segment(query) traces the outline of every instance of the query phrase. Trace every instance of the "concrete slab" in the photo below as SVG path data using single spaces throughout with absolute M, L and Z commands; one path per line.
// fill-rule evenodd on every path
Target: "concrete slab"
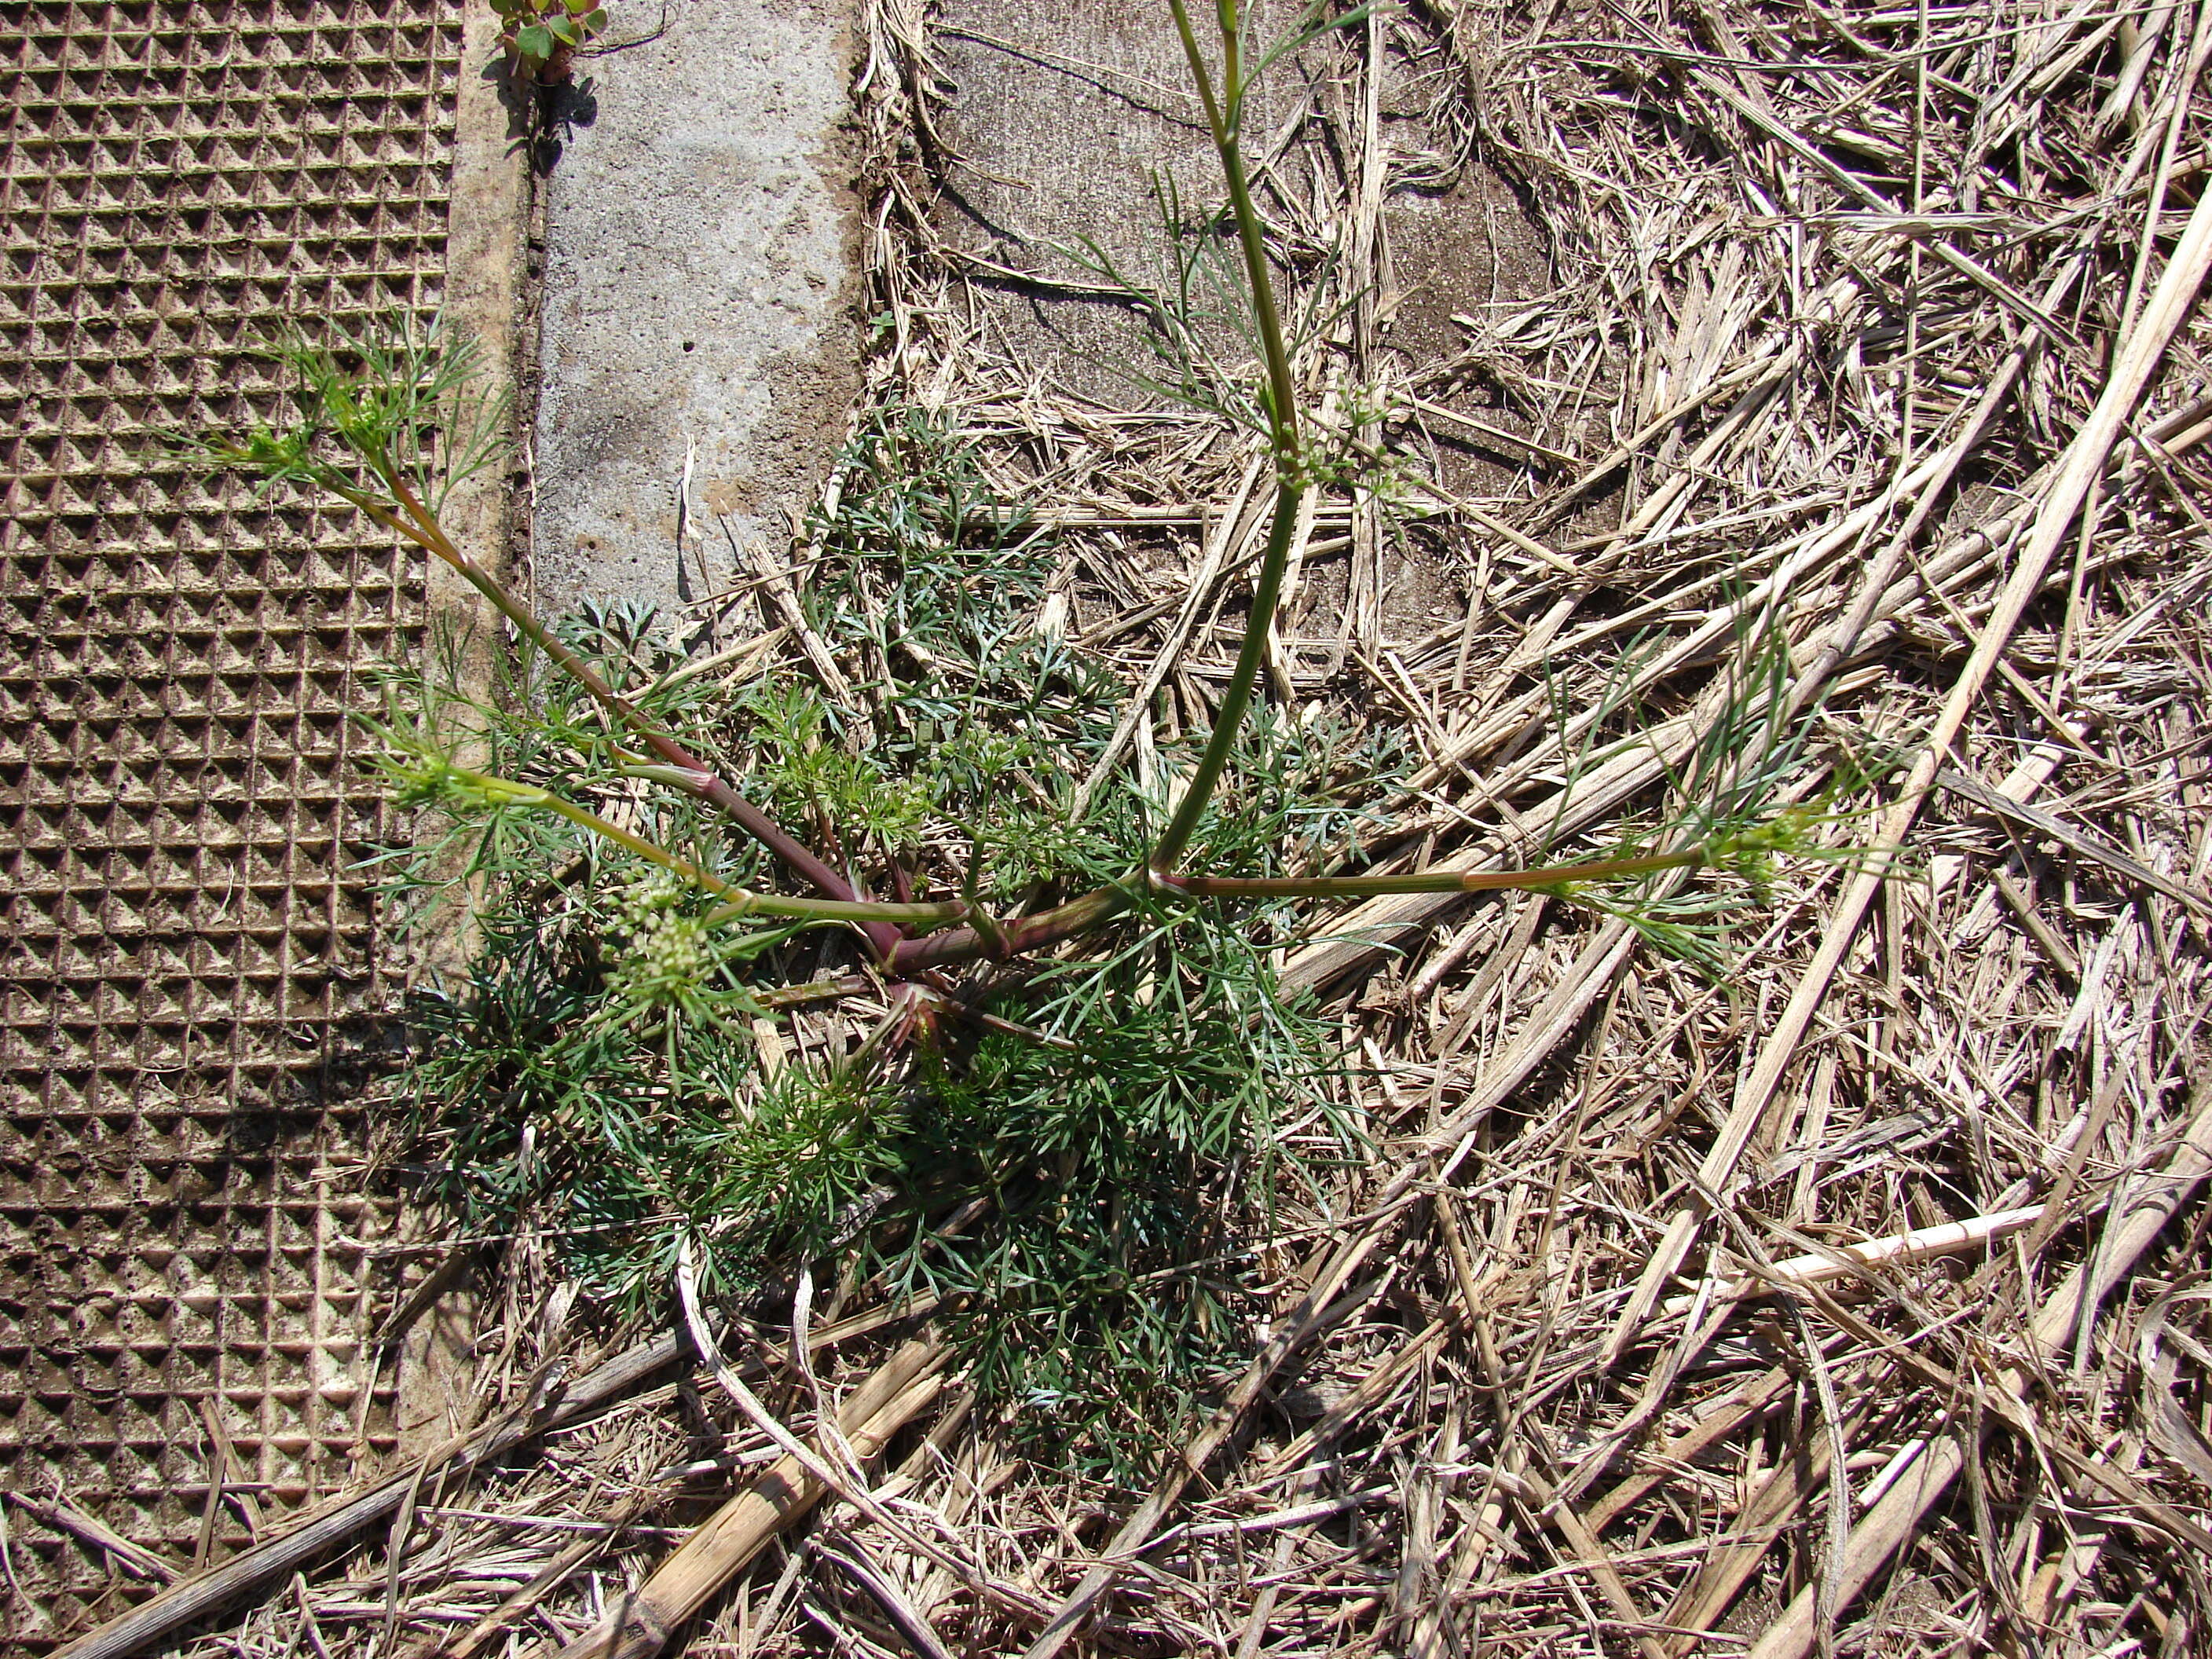
M 1097 0 L 1073 8 L 1053 0 L 943 0 L 939 60 L 955 93 L 939 123 L 967 165 L 951 171 L 935 226 L 948 244 L 1000 267 L 1064 283 L 1089 283 L 1094 277 L 1068 251 L 1102 248 L 1127 276 L 1164 286 L 1165 241 L 1153 179 L 1170 176 L 1189 214 L 1215 208 L 1224 191 L 1170 14 L 1162 0 Z M 1409 368 L 1433 364 L 1464 349 L 1452 313 L 1544 291 L 1549 281 L 1543 239 L 1503 177 L 1477 162 L 1442 180 L 1407 159 L 1436 156 L 1451 145 L 1430 120 L 1419 81 L 1436 65 L 1388 58 L 1376 124 L 1384 155 L 1375 301 L 1383 318 L 1382 338 Z M 1128 307 L 1052 288 L 1000 282 L 982 284 L 999 331 L 1030 370 L 1054 385 L 1112 407 L 1144 408 L 1158 401 L 1134 377 L 1161 374 L 1140 315 Z M 1358 78 L 1330 41 L 1276 64 L 1254 94 L 1246 128 L 1290 152 L 1282 174 L 1319 199 L 1346 157 L 1314 120 L 1294 134 L 1283 124 L 1301 107 L 1327 110 L 1340 125 L 1354 118 Z M 1254 38 L 1274 39 L 1306 11 L 1297 0 L 1251 0 Z M 1497 484 L 1506 473 L 1450 471 L 1454 489 Z M 1225 331 L 1218 339 L 1225 357 L 1245 357 L 1249 349 Z
M 787 513 L 804 510 L 842 433 L 858 374 L 854 324 L 856 217 L 845 158 L 852 32 L 848 7 L 827 0 L 672 0 L 617 10 L 610 45 L 652 31 L 641 42 L 582 60 L 575 82 L 552 100 L 556 126 L 544 197 L 546 232 L 532 544 L 538 599 L 550 611 L 628 595 L 670 607 L 721 586 L 733 566 L 728 539 L 781 538 Z

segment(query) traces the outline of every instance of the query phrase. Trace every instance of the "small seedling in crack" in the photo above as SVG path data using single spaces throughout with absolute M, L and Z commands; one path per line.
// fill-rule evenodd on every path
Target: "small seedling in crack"
M 608 12 L 594 0 L 492 0 L 494 12 L 502 25 L 499 43 L 507 54 L 509 73 L 518 87 L 533 84 L 556 86 L 568 81 L 575 53 L 602 33 L 609 21 Z

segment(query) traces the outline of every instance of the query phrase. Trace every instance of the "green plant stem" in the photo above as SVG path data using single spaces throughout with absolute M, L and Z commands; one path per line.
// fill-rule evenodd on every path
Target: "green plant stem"
M 1187 849 L 1224 769 L 1250 699 L 1279 597 L 1304 491 L 1303 466 L 1291 367 L 1268 269 L 1264 236 L 1241 156 L 1240 55 L 1233 0 L 1220 0 L 1219 21 L 1223 39 L 1224 81 L 1222 95 L 1217 97 L 1183 0 L 1170 0 L 1177 30 L 1227 182 L 1268 380 L 1269 445 L 1276 471 L 1276 497 L 1267 543 L 1238 656 L 1198 766 L 1147 864 L 1153 878 L 1162 878 Z
M 1164 875 L 1187 849 L 1221 775 L 1225 769 L 1238 728 L 1249 708 L 1261 667 L 1261 660 L 1286 570 L 1289 546 L 1295 532 L 1303 490 L 1287 479 L 1279 483 L 1266 550 L 1255 585 L 1248 624 L 1233 671 L 1224 689 L 1208 742 L 1176 809 L 1148 860 L 1152 871 Z
M 1154 882 L 1155 892 L 1192 898 L 1283 897 L 1352 898 L 1409 894 L 1550 890 L 1575 884 L 1625 879 L 1670 870 L 1698 867 L 1714 861 L 1711 850 L 1702 845 L 1668 854 L 1509 872 L 1419 872 L 1384 876 L 1245 878 L 1175 874 Z M 1006 955 L 1018 955 L 1042 950 L 1092 931 L 1130 908 L 1134 896 L 1125 888 L 1097 890 L 1050 910 L 1000 925 Z M 994 942 L 970 927 L 962 927 L 900 943 L 886 963 L 896 974 L 910 974 L 1003 954 Z
M 1706 848 L 1700 846 L 1670 854 L 1510 872 L 1418 872 L 1375 876 L 1246 878 L 1180 875 L 1169 878 L 1169 884 L 1194 898 L 1275 897 L 1355 898 L 1396 895 L 1510 890 L 1541 890 L 1582 883 L 1617 880 L 1673 870 L 1702 866 L 1711 860 Z
M 921 904 L 876 903 L 763 894 L 744 890 L 595 813 L 543 788 L 455 767 L 451 775 L 483 798 L 497 804 L 535 807 L 554 813 L 716 896 L 725 902 L 703 920 L 710 925 L 745 915 L 765 915 L 822 921 L 935 925 L 961 921 L 969 908 L 962 901 Z
M 1241 155 L 1241 119 L 1243 89 L 1240 83 L 1240 50 L 1233 3 L 1222 4 L 1219 21 L 1224 51 L 1224 97 L 1217 97 L 1183 0 L 1170 1 L 1191 76 L 1201 98 L 1212 141 L 1221 161 L 1236 221 L 1268 380 L 1270 441 L 1279 472 L 1296 473 L 1300 449 L 1292 371 L 1267 259 L 1264 237 Z
M 691 791 L 719 809 L 803 879 L 836 902 L 857 903 L 856 890 L 831 866 L 816 856 L 617 693 L 581 657 L 554 635 L 493 574 L 458 548 L 387 459 L 377 458 L 370 465 L 407 516 L 404 520 L 368 495 L 334 483 L 333 491 L 383 526 L 439 557 L 485 598 L 526 640 L 546 654 L 611 714 L 671 765 L 692 778 Z M 900 939 L 899 929 L 891 921 L 876 917 L 862 923 L 878 955 L 887 954 Z

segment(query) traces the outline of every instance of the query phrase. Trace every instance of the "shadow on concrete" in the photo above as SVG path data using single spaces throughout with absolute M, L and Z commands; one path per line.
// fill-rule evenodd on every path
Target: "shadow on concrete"
M 589 77 L 537 89 L 539 117 L 532 157 L 533 169 L 539 177 L 550 176 L 577 130 L 594 126 L 599 113 L 596 80 Z
M 479 71 L 479 78 L 493 88 L 507 118 L 507 154 L 526 153 L 533 174 L 542 178 L 550 173 L 578 129 L 595 125 L 599 112 L 595 78 L 572 78 L 555 85 L 518 88 L 503 56 L 488 59 Z

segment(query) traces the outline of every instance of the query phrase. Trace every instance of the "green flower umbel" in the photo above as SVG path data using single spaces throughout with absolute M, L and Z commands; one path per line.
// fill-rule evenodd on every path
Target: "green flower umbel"
M 697 994 L 704 979 L 718 963 L 705 921 L 682 911 L 684 886 L 667 875 L 657 872 L 641 877 L 623 892 L 617 904 L 617 923 L 627 936 L 625 949 L 608 970 L 609 990 L 628 1000 L 667 1006 L 684 1003 Z

